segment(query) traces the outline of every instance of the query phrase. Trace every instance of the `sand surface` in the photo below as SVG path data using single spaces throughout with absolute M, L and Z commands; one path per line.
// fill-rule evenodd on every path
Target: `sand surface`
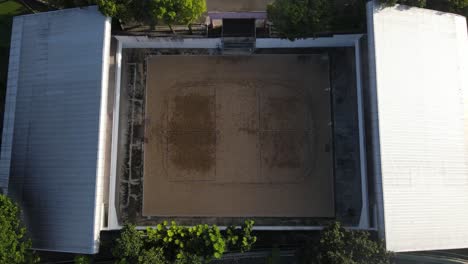
M 143 205 L 143 214 L 149 216 L 240 216 L 333 217 L 334 213 L 330 115 L 330 105 L 328 59 L 326 55 L 259 55 L 255 56 L 155 56 L 148 58 L 146 102 L 146 112 Z

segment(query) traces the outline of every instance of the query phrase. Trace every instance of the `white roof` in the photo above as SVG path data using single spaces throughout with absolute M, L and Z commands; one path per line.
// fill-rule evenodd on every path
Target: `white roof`
M 385 238 L 388 249 L 394 251 L 407 251 L 445 249 L 468 247 L 468 78 L 468 45 L 466 19 L 461 16 L 424 9 L 401 6 L 381 9 L 375 2 L 369 2 L 368 7 L 368 22 L 371 92 L 374 102 L 372 123 L 375 146 L 374 154 L 377 158 L 375 171 L 380 212 L 379 227 Z
M 107 97 L 108 58 L 110 38 L 110 19 L 105 17 L 94 7 L 63 10 L 15 17 L 13 25 L 3 138 L 0 165 L 0 186 L 22 206 L 25 221 L 32 237 L 34 248 L 45 250 L 82 253 L 97 253 L 99 231 L 101 226 L 103 161 L 104 137 Z

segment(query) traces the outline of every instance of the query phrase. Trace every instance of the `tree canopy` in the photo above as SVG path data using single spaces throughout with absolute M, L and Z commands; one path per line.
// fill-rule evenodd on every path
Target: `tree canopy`
M 45 0 L 51 5 L 58 8 L 66 8 L 83 6 L 97 4 L 100 10 L 104 15 L 119 19 L 127 22 L 132 21 L 146 23 L 152 25 L 159 23 L 163 23 L 170 26 L 175 25 L 190 25 L 200 18 L 206 10 L 206 0 Z
M 326 31 L 330 30 L 333 17 L 332 4 L 330 0 L 277 0 L 267 6 L 268 19 L 273 21 L 275 29 L 284 37 L 291 39 L 312 36 L 318 32 Z
M 161 21 L 170 26 L 177 24 L 182 25 L 188 25 L 196 21 L 206 10 L 206 4 L 205 0 L 150 0 L 150 11 L 152 15 L 156 20 Z
M 0 263 L 8 263 L 12 264 L 19 263 L 34 263 L 36 260 L 33 253 L 30 249 L 31 245 L 31 240 L 26 237 L 26 230 L 22 225 L 20 219 L 20 211 L 17 205 L 11 201 L 6 195 L 0 195 Z
M 321 232 L 320 240 L 318 250 L 318 263 L 325 264 L 339 264 L 343 263 L 350 264 L 387 264 L 391 263 L 391 253 L 386 251 L 383 242 L 371 240 L 369 233 L 364 231 L 350 231 L 346 230 L 337 222 L 333 222 Z
M 281 37 L 292 39 L 298 38 L 313 37 L 319 33 L 334 32 L 347 33 L 364 32 L 366 27 L 366 2 L 369 0 L 345 0 L 341 1 L 333 0 L 276 0 L 267 7 L 268 19 L 273 23 L 273 27 Z M 392 6 L 396 4 L 401 4 L 460 14 L 466 16 L 468 15 L 468 0 L 380 0 L 383 5 Z

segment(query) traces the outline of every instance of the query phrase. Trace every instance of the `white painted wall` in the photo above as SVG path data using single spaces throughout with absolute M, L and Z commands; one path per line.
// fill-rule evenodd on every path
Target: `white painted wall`
M 346 35 L 334 35 L 329 37 L 309 38 L 291 40 L 287 39 L 275 38 L 260 38 L 256 39 L 256 48 L 310 48 L 333 47 L 355 47 L 355 41 L 361 38 L 363 34 L 348 34 Z
M 368 15 L 371 67 L 371 80 L 377 101 L 378 115 L 374 122 L 378 122 L 379 126 L 377 135 L 380 139 L 380 160 L 377 164 L 381 170 L 381 174 L 377 175 L 377 182 L 383 190 L 381 220 L 388 249 L 395 251 L 429 250 L 468 247 L 468 73 L 468 44 L 466 20 L 461 16 L 422 9 L 402 6 L 382 9 L 374 2 L 369 2 L 368 7 Z
M 222 43 L 221 39 L 217 38 L 183 38 L 179 37 L 167 38 L 150 38 L 146 36 L 114 36 L 118 39 L 122 46 L 122 48 L 180 48 L 178 49 L 187 48 L 192 48 L 211 49 L 220 48 L 222 47 Z
M 104 33 L 102 47 L 102 58 L 99 62 L 102 64 L 101 77 L 101 97 L 99 119 L 99 129 L 98 152 L 98 156 L 96 168 L 96 182 L 95 195 L 94 218 L 94 251 L 99 252 L 99 240 L 100 232 L 103 228 L 104 223 L 103 222 L 105 206 L 104 205 L 104 185 L 105 169 L 108 164 L 105 164 L 106 160 L 107 138 L 108 118 L 107 114 L 109 85 L 108 83 L 109 77 L 109 62 L 111 38 L 111 18 L 108 17 L 103 25 L 101 25 Z
M 119 133 L 120 109 L 121 76 L 122 66 L 122 43 L 119 41 L 117 41 L 117 47 L 115 57 L 115 92 L 113 112 L 112 135 L 111 146 L 110 169 L 108 208 L 108 221 L 107 225 L 109 230 L 115 230 L 122 229 L 118 222 L 117 210 L 116 205 L 116 193 L 117 171 L 118 173 L 117 166 Z

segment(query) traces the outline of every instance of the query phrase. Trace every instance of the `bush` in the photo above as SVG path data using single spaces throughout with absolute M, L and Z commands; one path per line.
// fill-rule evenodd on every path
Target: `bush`
M 347 231 L 337 222 L 332 223 L 321 232 L 320 241 L 318 249 L 318 263 L 323 264 L 386 264 L 391 263 L 391 253 L 386 251 L 383 241 L 373 241 L 370 237 L 370 233 L 363 231 Z
M 252 229 L 255 222 L 251 220 L 247 220 L 244 224 L 240 229 L 233 226 L 228 227 L 226 231 L 227 235 L 226 239 L 228 248 L 232 250 L 238 250 L 242 252 L 249 251 L 254 243 L 255 243 L 257 238 L 254 236 L 252 236 Z
M 32 244 L 30 239 L 26 235 L 26 230 L 23 226 L 20 220 L 20 210 L 16 204 L 11 201 L 6 195 L 0 195 L 0 263 L 7 263 L 11 264 L 18 263 L 36 263 L 39 259 L 35 257 L 34 252 L 30 250 Z
M 198 225 L 191 227 L 178 226 L 174 221 L 169 225 L 166 221 L 153 228 L 147 228 L 145 232 L 139 231 L 132 225 L 125 225 L 121 232 L 121 236 L 117 240 L 117 245 L 114 250 L 114 256 L 120 259 L 120 263 L 154 263 L 167 264 L 172 263 L 183 264 L 208 262 L 213 259 L 220 259 L 226 250 L 239 250 L 243 252 L 251 249 L 252 244 L 256 242 L 256 237 L 252 235 L 253 221 L 247 221 L 240 229 L 232 226 L 222 233 L 216 225 L 211 226 L 207 225 Z

